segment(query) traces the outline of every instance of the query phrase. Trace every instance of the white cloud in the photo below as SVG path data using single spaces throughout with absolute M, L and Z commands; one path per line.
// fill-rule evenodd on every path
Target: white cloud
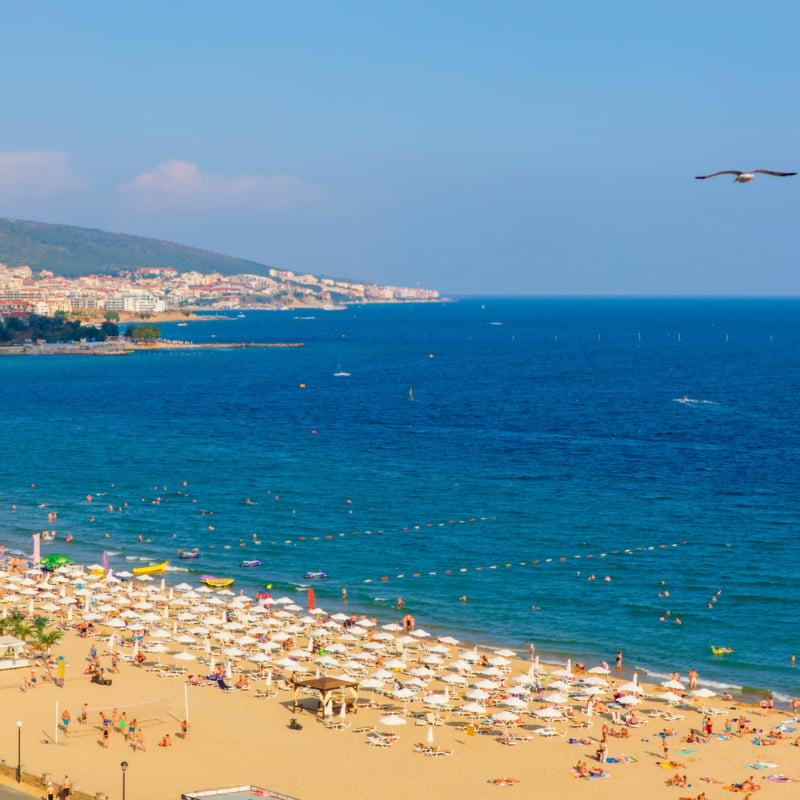
M 0 153 L 0 199 L 4 202 L 51 197 L 73 191 L 81 188 L 82 182 L 79 175 L 72 165 L 70 157 L 67 153 L 42 151 L 40 152 L 12 152 Z
M 231 177 L 200 170 L 195 164 L 179 160 L 173 160 L 161 164 L 149 171 L 140 174 L 132 181 L 122 185 L 117 189 L 129 203 L 145 210 L 153 210 L 165 208 L 193 210 L 213 210 L 246 205 L 263 208 L 282 209 L 307 203 L 319 196 L 319 190 L 302 182 L 290 175 L 265 176 L 261 175 Z

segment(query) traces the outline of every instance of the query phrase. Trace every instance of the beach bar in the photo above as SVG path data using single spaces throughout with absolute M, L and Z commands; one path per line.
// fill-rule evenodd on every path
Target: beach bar
M 12 636 L 0 636 L 0 670 L 14 669 L 29 666 L 30 663 L 28 659 L 21 657 L 24 651 L 26 646 L 25 642 Z

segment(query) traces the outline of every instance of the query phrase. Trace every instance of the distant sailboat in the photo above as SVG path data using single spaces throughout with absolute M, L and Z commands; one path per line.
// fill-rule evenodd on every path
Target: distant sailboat
M 408 395 L 410 401 L 414 401 L 413 386 L 409 386 Z

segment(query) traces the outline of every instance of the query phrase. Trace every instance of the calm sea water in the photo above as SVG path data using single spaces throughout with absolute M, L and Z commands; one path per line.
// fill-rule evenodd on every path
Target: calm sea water
M 236 587 L 252 593 L 266 584 L 303 602 L 304 572 L 324 568 L 332 577 L 315 585 L 318 604 L 332 612 L 342 609 L 341 588 L 348 588 L 348 609 L 393 621 L 398 596 L 429 631 L 525 650 L 530 641 L 554 658 L 574 657 L 590 665 L 623 649 L 626 663 L 657 675 L 695 667 L 707 684 L 800 692 L 790 655 L 798 650 L 794 604 L 800 575 L 798 464 L 800 457 L 800 300 L 489 299 L 450 304 L 358 307 L 336 312 L 249 312 L 241 319 L 161 326 L 165 335 L 201 342 L 303 341 L 303 349 L 251 349 L 142 353 L 122 358 L 66 357 L 0 359 L 0 429 L 4 450 L 0 475 L 0 528 L 5 545 L 30 551 L 30 533 L 54 526 L 60 539 L 44 550 L 64 552 L 88 564 L 108 550 L 117 570 L 163 558 L 192 571 L 171 573 L 170 580 L 196 580 L 200 573 L 236 577 Z M 176 551 L 195 547 L 204 551 L 199 562 L 180 562 Z M 241 559 L 258 557 L 265 565 L 253 571 L 238 567 Z M 732 647 L 735 652 L 715 658 L 710 645 Z

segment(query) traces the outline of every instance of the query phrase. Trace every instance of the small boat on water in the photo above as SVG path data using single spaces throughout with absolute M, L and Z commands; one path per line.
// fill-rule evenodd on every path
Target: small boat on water
M 225 588 L 231 586 L 234 582 L 235 578 L 222 578 L 208 575 L 204 575 L 199 578 L 201 583 L 211 588 Z
M 712 645 L 711 650 L 713 655 L 722 655 L 734 652 L 732 648 L 728 647 L 718 647 Z
M 46 531 L 42 531 L 41 537 L 44 542 L 54 541 L 56 537 L 56 532 L 54 531 L 44 530 Z
M 182 551 L 184 550 L 178 552 L 178 557 L 182 559 L 196 559 L 201 556 L 201 552 L 198 550 Z
M 329 577 L 328 573 L 322 570 L 316 571 L 310 571 L 304 574 L 304 579 L 316 580 L 325 579 Z
M 163 571 L 168 567 L 168 562 L 166 561 L 156 564 L 152 564 L 141 567 L 134 567 L 132 570 L 133 574 L 138 575 L 144 575 L 164 572 Z
M 257 559 L 251 559 L 242 561 L 239 566 L 242 567 L 249 568 L 258 567 L 263 565 L 263 560 Z

